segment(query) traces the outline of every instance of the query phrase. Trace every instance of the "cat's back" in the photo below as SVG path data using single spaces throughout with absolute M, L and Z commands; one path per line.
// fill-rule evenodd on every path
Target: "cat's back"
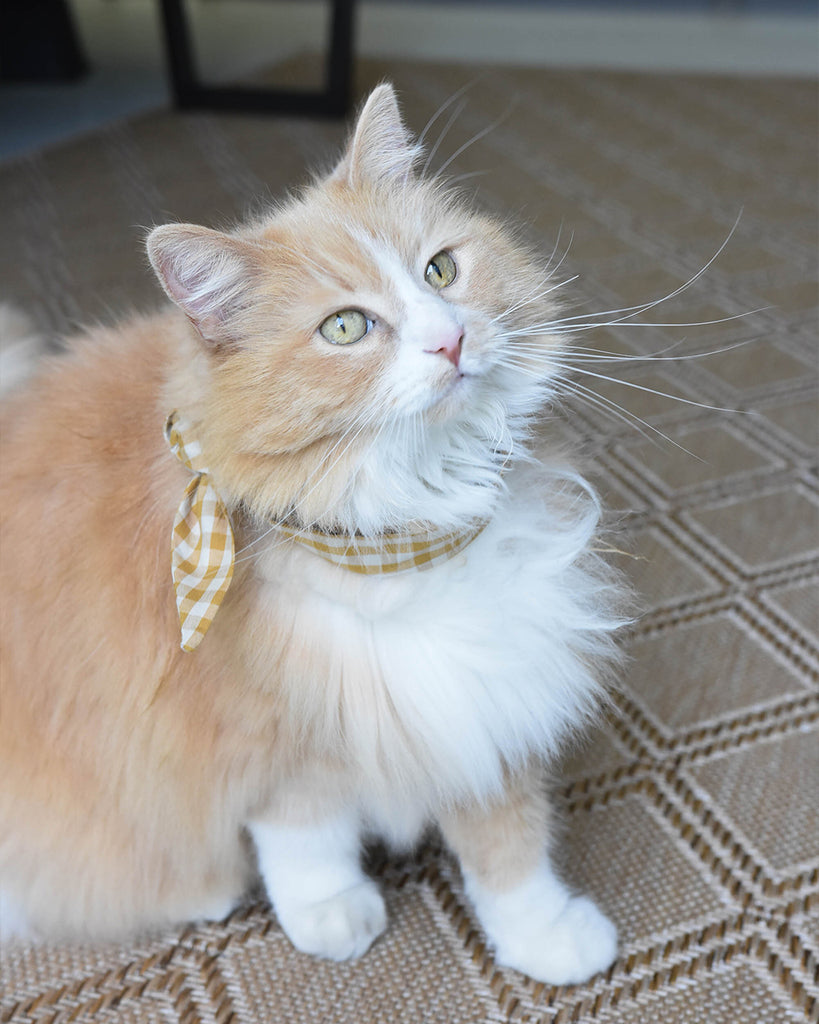
M 165 533 L 174 498 L 173 468 L 163 456 L 161 392 L 167 369 L 168 322 L 163 316 L 136 320 L 115 329 L 99 329 L 71 340 L 65 353 L 44 361 L 30 381 L 4 400 L 0 414 L 0 625 L 5 689 L 25 670 L 32 689 L 63 659 L 77 661 L 92 625 L 98 634 L 103 623 L 112 644 L 132 627 L 128 609 L 141 601 L 146 580 L 157 577 L 148 567 L 157 557 L 160 529 Z
M 88 470 L 95 461 L 103 462 L 116 451 L 144 450 L 135 431 L 146 417 L 153 416 L 158 400 L 158 390 L 167 371 L 169 333 L 173 332 L 173 318 L 165 315 L 137 319 L 113 328 L 98 328 L 67 339 L 63 353 L 42 358 L 27 381 L 18 385 L 0 404 L 0 443 L 3 455 L 1 481 L 5 488 L 11 480 L 61 469 L 67 473 Z M 29 472 L 32 458 L 37 458 L 39 472 Z

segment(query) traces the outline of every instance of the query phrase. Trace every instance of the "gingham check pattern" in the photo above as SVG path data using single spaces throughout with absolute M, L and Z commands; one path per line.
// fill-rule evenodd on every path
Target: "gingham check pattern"
M 165 436 L 174 454 L 194 475 L 187 488 L 174 520 L 172 538 L 172 570 L 181 630 L 183 651 L 192 651 L 199 645 L 213 620 L 232 579 L 234 558 L 234 539 L 226 507 L 210 480 L 207 467 L 202 465 L 201 448 L 197 440 L 183 436 L 183 429 L 188 434 L 187 425 L 175 411 L 166 421 Z
M 350 571 L 365 575 L 388 574 L 413 569 L 427 569 L 451 558 L 473 541 L 485 527 L 484 522 L 462 532 L 437 532 L 427 530 L 403 534 L 388 534 L 376 539 L 325 534 L 307 530 L 296 530 L 281 524 L 278 530 L 294 541 L 309 548 L 327 560 Z

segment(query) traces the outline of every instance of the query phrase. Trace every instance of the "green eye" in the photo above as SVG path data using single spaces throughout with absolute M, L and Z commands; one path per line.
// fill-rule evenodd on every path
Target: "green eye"
M 372 326 L 372 322 L 362 312 L 355 310 L 343 310 L 331 315 L 320 325 L 319 330 L 322 336 L 329 342 L 336 345 L 347 345 L 360 341 L 368 332 Z
M 426 281 L 434 288 L 441 289 L 450 285 L 456 277 L 457 269 L 455 262 L 448 252 L 442 251 L 433 256 L 428 264 L 425 273 Z

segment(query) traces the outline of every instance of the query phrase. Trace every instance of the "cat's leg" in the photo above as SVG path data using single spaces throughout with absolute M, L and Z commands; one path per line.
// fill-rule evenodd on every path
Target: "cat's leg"
M 11 940 L 26 941 L 35 941 L 38 937 L 36 933 L 31 927 L 27 916 L 21 906 L 10 894 L 7 890 L 0 888 L 0 944 Z
M 467 892 L 481 923 L 496 952 L 497 962 L 552 984 L 578 983 L 607 968 L 616 956 L 616 929 L 588 897 L 573 894 L 552 869 L 547 850 L 550 813 L 548 801 L 534 769 L 510 779 L 504 797 L 488 804 L 466 806 L 439 819 L 445 838 L 460 859 Z
M 199 905 L 199 909 L 191 915 L 191 920 L 206 922 L 222 922 L 234 911 L 239 904 L 241 897 L 236 895 L 222 896 L 217 895 L 208 901 Z
M 259 867 L 279 921 L 292 942 L 299 950 L 334 960 L 344 960 L 361 956 L 386 926 L 386 911 L 383 898 L 375 882 L 368 878 L 361 869 L 359 823 L 357 816 L 342 814 L 310 824 L 283 824 L 274 820 L 256 820 L 248 826 L 257 849 Z

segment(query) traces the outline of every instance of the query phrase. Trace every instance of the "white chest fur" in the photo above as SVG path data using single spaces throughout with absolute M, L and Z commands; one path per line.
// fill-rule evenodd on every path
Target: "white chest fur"
M 358 776 L 364 802 L 379 807 L 397 799 L 422 808 L 468 795 L 486 797 L 500 786 L 504 765 L 518 763 L 533 752 L 553 754 L 560 740 L 592 711 L 599 691 L 593 661 L 610 650 L 609 633 L 617 624 L 607 606 L 610 596 L 585 552 L 597 521 L 595 504 L 577 493 L 576 478 L 556 473 L 549 502 L 511 493 L 482 534 L 461 554 L 429 571 L 412 571 L 391 576 L 362 577 L 326 564 L 312 553 L 277 547 L 258 567 L 265 577 L 264 600 L 279 619 L 287 616 L 289 640 L 283 663 L 292 725 L 322 748 L 333 750 Z

